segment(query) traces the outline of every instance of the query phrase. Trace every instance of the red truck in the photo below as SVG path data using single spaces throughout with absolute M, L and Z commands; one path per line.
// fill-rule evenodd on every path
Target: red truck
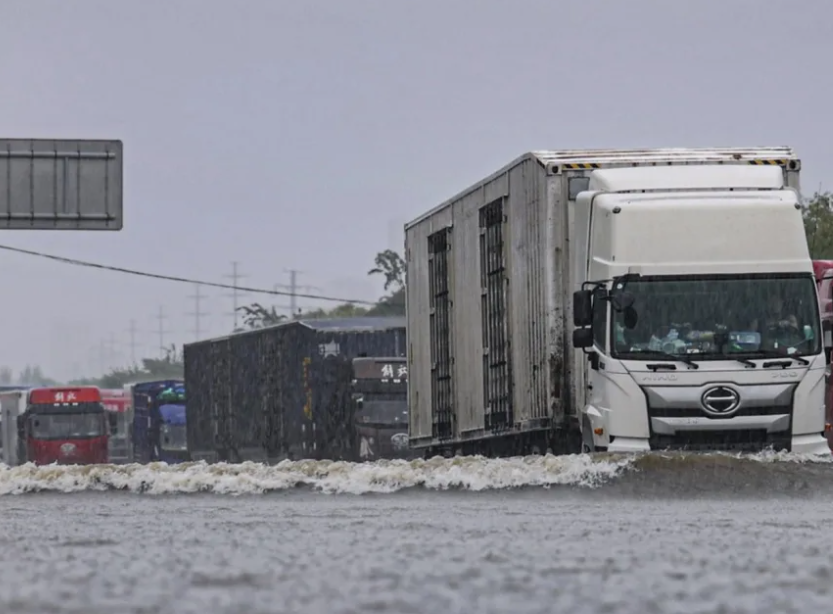
M 833 260 L 814 260 L 813 265 L 817 285 L 822 323 L 822 329 L 824 337 L 824 345 L 827 349 L 833 342 Z M 826 354 L 828 366 L 825 379 L 826 385 L 825 405 L 826 409 L 826 419 L 825 432 L 829 445 L 833 451 L 833 384 L 831 376 L 831 355 L 828 349 Z
M 18 417 L 19 463 L 31 462 L 37 465 L 56 464 L 93 464 L 109 462 L 109 439 L 110 427 L 100 390 L 96 387 L 62 387 L 36 388 L 29 391 L 26 413 Z

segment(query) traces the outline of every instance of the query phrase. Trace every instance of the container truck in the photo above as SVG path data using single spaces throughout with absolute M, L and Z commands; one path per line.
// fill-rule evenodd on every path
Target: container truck
M 586 451 L 634 452 L 664 449 L 777 449 L 810 454 L 831 454 L 824 436 L 824 377 L 831 339 L 823 339 L 813 268 L 804 231 L 799 194 L 800 160 L 788 146 L 764 148 L 536 151 L 520 157 L 406 225 L 409 444 L 427 456 L 461 454 L 505 455 Z
M 187 410 L 188 445 L 193 460 L 236 462 L 250 461 L 275 462 L 285 459 L 334 459 L 353 460 L 357 457 L 354 417 L 352 359 L 362 356 L 402 356 L 406 343 L 404 317 L 360 317 L 352 318 L 302 319 L 184 345 L 185 383 L 188 395 Z

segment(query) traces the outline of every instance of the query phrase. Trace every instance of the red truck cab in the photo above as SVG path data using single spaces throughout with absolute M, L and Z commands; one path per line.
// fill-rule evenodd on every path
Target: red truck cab
M 67 387 L 37 388 L 30 391 L 25 413 L 18 418 L 18 433 L 20 444 L 20 463 L 31 462 L 37 465 L 56 464 L 93 464 L 109 462 L 109 424 L 98 387 L 87 386 L 83 387 Z

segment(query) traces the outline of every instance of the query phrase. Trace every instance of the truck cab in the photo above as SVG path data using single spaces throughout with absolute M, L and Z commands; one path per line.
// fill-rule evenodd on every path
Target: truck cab
M 414 457 L 410 450 L 408 436 L 407 371 L 406 358 L 393 357 L 358 357 L 353 360 L 352 400 L 355 407 L 353 411 L 357 453 L 359 460 L 370 461 L 382 458 L 410 458 Z
M 575 261 L 577 286 L 573 296 L 573 346 L 581 352 L 578 398 L 583 449 L 633 452 L 657 449 L 706 449 L 759 450 L 767 447 L 801 453 L 830 455 L 824 433 L 825 371 L 830 359 L 825 347 L 813 268 L 806 241 L 797 186 L 797 160 L 786 166 L 706 165 L 601 169 L 591 172 L 587 189 L 576 196 L 575 214 L 578 242 Z
M 86 387 L 56 388 L 36 388 L 29 391 L 26 411 L 17 418 L 19 464 L 30 462 L 39 465 L 54 464 L 97 464 L 109 462 L 109 438 L 110 426 L 102 401 L 100 390 L 96 387 Z
M 184 401 L 179 405 L 180 409 L 176 409 L 177 402 L 169 403 L 159 397 L 167 391 L 182 388 L 184 397 L 184 384 L 182 380 L 169 379 L 138 382 L 128 386 L 133 405 L 133 445 L 135 462 L 146 463 L 159 461 L 172 462 L 180 462 L 187 459 L 187 444 L 183 444 L 186 432 L 185 421 Z M 164 405 L 166 409 L 162 411 Z

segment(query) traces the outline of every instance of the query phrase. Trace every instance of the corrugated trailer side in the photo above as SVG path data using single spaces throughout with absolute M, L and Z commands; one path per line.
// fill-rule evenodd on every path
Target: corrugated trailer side
M 404 318 L 356 318 L 295 321 L 214 340 L 187 345 L 185 349 L 186 375 L 198 389 L 189 393 L 188 416 L 189 430 L 192 412 L 201 420 L 210 415 L 214 459 L 235 462 L 254 460 L 274 462 L 287 458 L 350 458 L 353 453 L 349 427 L 352 411 L 351 395 L 352 359 L 360 354 L 389 355 L 405 347 Z M 205 433 L 195 426 L 193 437 L 195 444 L 203 445 Z
M 184 345 L 184 377 L 187 394 L 186 411 L 186 425 L 188 448 L 193 460 L 215 461 L 214 434 L 214 424 L 211 411 L 212 406 L 213 376 L 211 357 L 213 341 L 201 341 Z
M 409 382 L 410 436 L 413 447 L 424 447 L 450 442 L 464 443 L 507 433 L 529 433 L 549 429 L 552 407 L 549 379 L 554 365 L 547 355 L 555 323 L 546 317 L 551 308 L 552 279 L 541 273 L 550 269 L 547 256 L 550 229 L 546 171 L 534 156 L 525 156 L 405 228 L 408 270 L 407 301 L 409 339 Z
M 264 362 L 264 348 L 279 329 L 265 329 L 257 332 L 233 335 L 229 339 L 230 364 L 231 404 L 229 411 L 230 439 L 232 443 L 233 461 L 266 461 L 264 444 L 265 430 L 265 414 L 264 401 L 269 365 Z

